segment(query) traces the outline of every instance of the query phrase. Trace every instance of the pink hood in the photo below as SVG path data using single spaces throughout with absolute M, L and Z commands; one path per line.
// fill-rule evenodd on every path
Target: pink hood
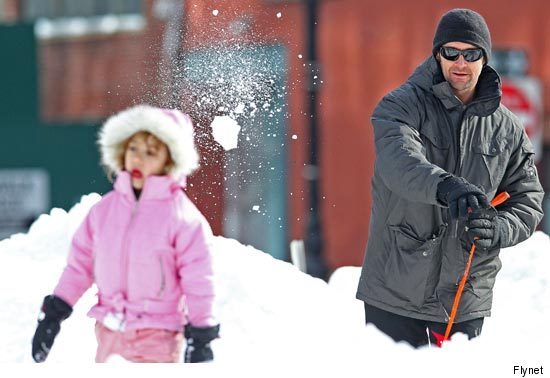
M 106 194 L 91 210 L 74 236 L 67 264 L 54 293 L 73 306 L 86 290 L 95 282 L 98 289 L 98 302 L 88 314 L 101 322 L 109 312 L 124 314 L 125 329 L 156 328 L 179 330 L 188 322 L 195 326 L 208 326 L 216 324 L 212 312 L 214 289 L 211 256 L 212 232 L 205 218 L 181 189 L 181 184 L 166 176 L 151 176 L 147 178 L 140 199 L 136 201 L 129 174 L 121 171 L 116 180 L 114 190 Z

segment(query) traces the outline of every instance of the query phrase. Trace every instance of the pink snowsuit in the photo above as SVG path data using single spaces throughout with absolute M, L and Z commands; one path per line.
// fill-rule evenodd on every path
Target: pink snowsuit
M 214 290 L 211 254 L 212 232 L 204 217 L 181 189 L 181 185 L 167 176 L 151 176 L 147 178 L 139 200 L 135 199 L 130 176 L 127 172 L 121 172 L 116 179 L 114 190 L 104 195 L 100 202 L 93 206 L 74 236 L 67 264 L 54 293 L 72 306 L 95 281 L 98 289 L 98 302 L 87 314 L 108 327 L 108 318 L 115 314 L 124 321 L 121 330 L 130 331 L 145 329 L 180 331 L 187 322 L 197 327 L 212 326 L 216 323 L 212 313 Z

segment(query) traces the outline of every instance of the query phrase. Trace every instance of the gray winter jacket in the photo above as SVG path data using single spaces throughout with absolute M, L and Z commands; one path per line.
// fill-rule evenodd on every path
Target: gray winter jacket
M 419 66 L 407 82 L 384 97 L 375 109 L 372 118 L 376 149 L 375 172 L 372 181 L 372 208 L 368 243 L 357 293 L 357 298 L 386 311 L 409 317 L 441 322 L 447 321 L 457 287 L 468 259 L 469 248 L 464 241 L 464 225 L 460 225 L 457 238 L 450 237 L 449 211 L 436 198 L 437 186 L 447 172 L 460 176 L 481 187 L 490 199 L 502 191 L 507 191 L 512 197 L 496 209 L 507 226 L 502 234 L 501 247 L 513 246 L 526 239 L 533 233 L 543 214 L 541 206 L 543 194 L 533 159 L 533 148 L 518 118 L 500 103 L 500 80 L 498 74 L 486 64 L 479 79 L 474 100 L 465 107 L 454 95 L 448 82 L 444 80 L 437 61 L 432 56 Z M 459 322 L 490 315 L 494 280 L 501 267 L 498 249 L 486 252 L 476 251 L 455 322 Z

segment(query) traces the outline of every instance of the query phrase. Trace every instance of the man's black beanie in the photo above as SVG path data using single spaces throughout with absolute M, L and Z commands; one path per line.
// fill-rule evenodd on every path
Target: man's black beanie
M 477 12 L 467 9 L 453 9 L 444 14 L 438 24 L 433 41 L 433 54 L 436 55 L 442 45 L 446 43 L 455 41 L 473 44 L 483 49 L 487 61 L 489 61 L 491 56 L 491 36 L 487 25 L 483 17 Z

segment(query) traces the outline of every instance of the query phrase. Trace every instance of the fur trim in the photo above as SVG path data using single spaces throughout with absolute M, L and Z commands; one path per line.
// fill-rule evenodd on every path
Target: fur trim
M 122 143 L 139 131 L 148 131 L 168 146 L 174 165 L 169 174 L 177 180 L 190 174 L 199 167 L 199 156 L 195 146 L 193 135 L 193 125 L 190 117 L 178 110 L 157 108 L 147 105 L 138 105 L 122 111 L 108 118 L 99 132 L 98 144 L 100 148 L 102 163 L 110 172 L 117 174 L 123 170 L 117 159 Z

